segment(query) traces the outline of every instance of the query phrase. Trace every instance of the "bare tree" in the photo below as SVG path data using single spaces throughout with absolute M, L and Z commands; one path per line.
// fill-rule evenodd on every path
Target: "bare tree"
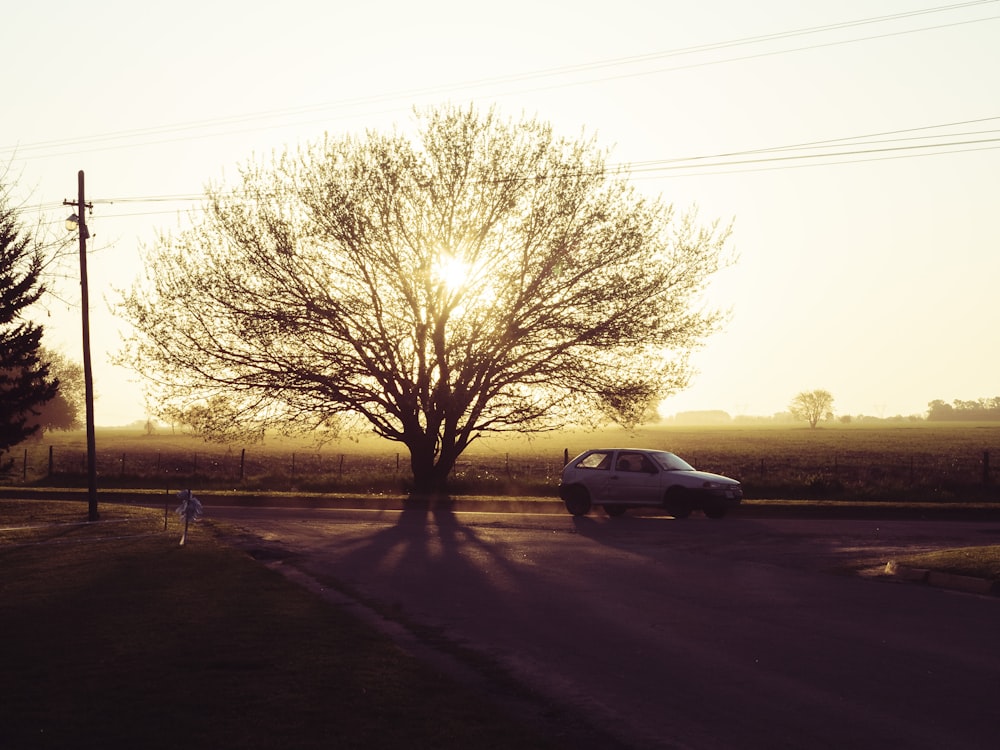
M 611 173 L 593 139 L 562 139 L 539 120 L 505 121 L 492 112 L 446 107 L 417 114 L 414 138 L 396 132 L 332 138 L 274 158 L 269 164 L 247 163 L 238 188 L 209 187 L 206 216 L 192 231 L 163 238 L 145 252 L 146 276 L 122 296 L 120 309 L 138 331 L 122 357 L 152 379 L 158 404 L 212 403 L 223 415 L 228 439 L 237 424 L 257 434 L 266 427 L 335 429 L 367 424 L 379 435 L 408 446 L 415 493 L 443 492 L 456 459 L 479 435 L 490 432 L 547 430 L 598 413 L 629 425 L 688 380 L 687 354 L 719 326 L 720 313 L 705 308 L 702 294 L 711 276 L 725 263 L 729 227 L 699 226 L 693 213 L 676 217 L 672 207 L 636 195 L 621 172 Z
M 789 410 L 795 418 L 807 421 L 811 428 L 815 428 L 821 418 L 832 419 L 833 396 L 827 390 L 814 390 L 797 394 L 789 405 Z

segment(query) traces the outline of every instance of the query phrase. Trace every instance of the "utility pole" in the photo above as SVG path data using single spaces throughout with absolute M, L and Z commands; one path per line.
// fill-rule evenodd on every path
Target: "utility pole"
M 85 387 L 88 487 L 88 521 L 93 522 L 98 520 L 98 511 L 96 473 L 96 447 L 94 417 L 94 405 L 89 316 L 89 295 L 87 271 L 86 244 L 89 234 L 85 220 L 85 210 L 93 205 L 85 203 L 84 171 L 80 170 L 78 174 L 78 197 L 76 203 L 64 200 L 62 204 L 76 207 L 76 224 L 79 235 L 79 252 L 80 260 L 82 335 L 84 379 Z M 68 225 L 73 220 L 71 216 Z

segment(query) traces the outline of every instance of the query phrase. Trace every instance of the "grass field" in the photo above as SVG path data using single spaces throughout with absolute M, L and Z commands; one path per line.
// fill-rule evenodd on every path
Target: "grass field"
M 1000 582 L 1000 546 L 993 545 L 944 550 L 901 557 L 894 562 L 905 566 L 985 579 Z
M 164 532 L 162 514 L 139 508 L 106 509 L 99 524 L 79 524 L 79 506 L 56 502 L 0 501 L 0 624 L 0 747 L 20 750 L 35 748 L 169 749 L 394 748 L 569 748 L 577 745 L 551 728 L 511 717 L 488 696 L 458 685 L 402 652 L 395 644 L 241 553 L 216 541 L 210 524 L 200 524 L 181 548 L 177 520 Z
M 652 447 L 675 451 L 697 467 L 742 480 L 748 497 L 915 500 L 1000 500 L 1000 423 L 949 423 L 905 422 L 808 427 L 752 424 L 700 429 L 660 425 L 636 430 L 562 431 L 533 436 L 488 437 L 474 442 L 453 472 L 452 492 L 456 494 L 554 494 L 564 459 L 594 446 Z M 222 446 L 163 431 L 148 436 L 138 429 L 103 429 L 97 434 L 98 468 L 101 484 L 110 487 L 192 487 L 325 491 L 399 492 L 405 488 L 409 470 L 406 447 L 369 436 L 317 445 L 309 440 L 269 439 L 258 445 Z M 82 485 L 85 474 L 85 444 L 82 433 L 53 433 L 11 452 L 16 464 L 9 482 L 35 485 Z

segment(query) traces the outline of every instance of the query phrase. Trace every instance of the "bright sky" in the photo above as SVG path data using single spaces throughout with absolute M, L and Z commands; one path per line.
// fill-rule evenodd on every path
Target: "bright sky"
M 632 163 L 640 190 L 662 194 L 679 207 L 697 206 L 703 219 L 735 219 L 734 245 L 740 261 L 716 280 L 708 304 L 732 308 L 730 323 L 694 359 L 700 372 L 690 389 L 668 401 L 665 412 L 720 408 L 738 414 L 767 415 L 783 410 L 798 391 L 822 388 L 834 394 L 837 414 L 885 416 L 924 413 L 929 402 L 1000 395 L 1000 303 L 1000 0 L 842 0 L 836 4 L 789 0 L 515 0 L 484 4 L 458 0 L 369 0 L 351 3 L 290 0 L 275 4 L 204 0 L 154 4 L 104 0 L 83 4 L 53 0 L 5 7 L 0 39 L 6 62 L 0 148 L 30 223 L 42 215 L 56 231 L 68 213 L 61 201 L 76 199 L 77 170 L 85 170 L 87 199 L 93 203 L 89 272 L 97 425 L 118 425 L 145 418 L 140 389 L 108 356 L 119 349 L 120 327 L 107 303 L 138 274 L 138 248 L 180 224 L 207 182 L 233 175 L 246 159 L 333 133 L 409 124 L 411 107 L 451 101 L 498 107 L 506 116 L 537 115 L 568 135 L 596 132 L 615 162 Z M 47 343 L 80 360 L 79 284 L 70 279 L 43 319 Z

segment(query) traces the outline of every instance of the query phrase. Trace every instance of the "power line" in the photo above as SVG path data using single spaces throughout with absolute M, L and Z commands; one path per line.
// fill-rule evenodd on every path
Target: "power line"
M 995 138 L 963 141 L 954 141 L 938 144 L 916 144 L 864 149 L 845 150 L 832 153 L 808 153 L 758 158 L 737 158 L 725 160 L 712 160 L 695 165 L 665 162 L 639 167 L 633 170 L 637 173 L 650 172 L 666 172 L 697 169 L 704 173 L 708 170 L 726 167 L 765 165 L 780 165 L 786 163 L 807 161 L 813 163 L 820 162 L 824 165 L 833 163 L 838 164 L 853 163 L 871 159 L 848 158 L 844 157 L 859 157 L 878 154 L 895 155 L 901 158 L 907 156 L 923 156 L 947 153 L 958 153 L 975 150 L 990 150 L 1000 148 L 1000 137 Z M 901 152 L 919 152 L 906 154 Z
M 633 167 L 654 164 L 680 163 L 685 162 L 690 163 L 779 152 L 809 149 L 855 147 L 906 141 L 927 140 L 937 140 L 945 138 L 967 138 L 977 135 L 1000 134 L 1000 130 L 969 131 L 957 133 L 946 133 L 906 138 L 893 138 L 885 140 L 888 136 L 898 136 L 911 133 L 998 121 L 999 116 L 903 129 L 816 141 L 759 148 L 734 152 L 650 161 L 632 162 Z M 921 145 L 922 148 L 945 147 L 949 143 L 929 143 Z M 823 154 L 811 154 L 818 157 Z
M 524 75 L 522 80 L 558 74 L 576 69 L 587 70 L 635 63 L 743 46 L 883 22 L 932 13 L 997 2 L 999 0 L 977 0 L 969 3 L 939 7 L 884 16 L 775 33 L 637 56 L 623 58 Z M 674 72 L 736 62 L 741 62 L 773 56 L 813 50 L 866 41 L 870 41 L 1000 19 L 1000 15 L 984 17 L 863 37 L 858 37 L 792 48 L 773 50 L 742 56 L 703 61 L 670 67 L 662 67 L 571 82 L 566 82 L 501 94 L 508 95 L 515 93 L 535 92 L 656 74 Z
M 993 4 L 1000 0 L 973 0 L 967 2 L 784 31 L 644 54 L 583 63 L 518 74 L 513 74 L 375 95 L 331 102 L 160 126 L 156 126 L 74 138 L 44 141 L 0 149 L 0 153 L 44 152 L 33 158 L 81 153 L 81 150 L 46 154 L 46 150 L 80 146 L 93 146 L 85 151 L 154 145 L 169 142 L 226 135 L 267 128 L 259 125 L 241 130 L 218 130 L 226 127 L 279 119 L 286 120 L 304 114 L 412 99 L 433 94 L 439 94 L 617 68 L 674 58 L 806 36 Z M 559 82 L 540 88 L 501 93 L 497 96 L 568 87 L 742 61 L 815 49 L 994 20 L 1000 16 L 991 16 L 876 35 L 815 44 L 797 48 L 766 51 L 749 55 L 696 62 L 679 66 L 626 72 L 604 77 Z M 156 140 L 147 139 L 172 134 L 179 137 Z M 195 131 L 210 129 L 217 132 L 199 133 Z
M 648 179 L 657 175 L 674 177 L 713 176 L 752 171 L 839 165 L 869 161 L 919 157 L 1000 149 L 1000 130 L 983 130 L 924 136 L 902 139 L 880 140 L 885 137 L 995 121 L 1000 120 L 997 116 L 802 143 L 699 156 L 662 159 L 607 165 L 605 173 L 620 171 L 637 179 Z M 174 194 L 176 195 L 117 197 L 91 200 L 96 205 L 171 203 L 203 203 L 207 197 L 203 194 Z M 166 210 L 101 214 L 101 219 L 124 218 L 178 214 L 186 209 L 175 208 Z M 230 198 L 241 198 L 241 191 L 233 190 L 225 195 Z M 200 206 L 188 206 L 187 211 L 202 211 Z M 993 134 L 997 137 L 979 138 L 975 136 Z M 44 209 L 46 205 L 39 205 L 32 209 Z M 535 179 L 526 174 L 523 179 Z

